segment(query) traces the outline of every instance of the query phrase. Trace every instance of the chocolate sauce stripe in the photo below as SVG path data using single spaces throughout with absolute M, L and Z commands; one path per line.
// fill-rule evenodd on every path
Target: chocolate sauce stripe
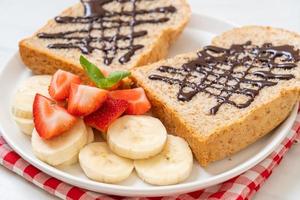
M 133 25 L 147 24 L 152 24 L 166 22 L 170 19 L 169 18 L 163 17 L 156 19 L 150 19 L 136 20 Z M 67 22 L 67 19 L 66 22 L 64 22 L 61 19 L 56 21 L 58 23 L 65 24 L 63 23 L 81 24 L 98 23 L 98 21 L 93 19 L 84 21 L 73 21 L 71 17 L 70 20 L 72 21 Z M 116 24 L 120 24 L 123 26 L 130 26 L 131 21 L 119 20 L 104 20 L 101 22 L 106 23 Z M 105 29 L 117 28 L 114 26 L 110 26 L 112 27 L 105 27 Z M 76 19 L 78 18 L 73 18 Z
M 76 40 L 80 41 L 86 37 L 74 36 L 63 37 L 61 36 L 56 33 L 52 34 L 39 34 L 40 39 L 41 38 L 50 39 L 57 39 L 72 40 Z M 130 38 L 129 36 L 125 35 L 115 35 L 117 36 L 99 38 L 97 37 L 90 37 L 90 38 L 92 41 L 93 42 L 105 41 L 110 42 L 116 39 L 117 40 L 129 40 Z M 134 32 L 132 36 L 134 38 L 142 37 L 146 35 L 148 33 L 145 31 L 142 31 L 138 32 Z M 64 34 L 64 36 L 71 34 L 72 34 L 71 32 L 68 34 Z M 83 32 L 87 32 L 89 31 L 85 31 Z
M 68 31 L 64 32 L 52 33 L 44 33 L 42 32 L 37 34 L 37 37 L 45 39 L 50 39 L 58 37 L 63 37 L 71 34 L 78 33 L 85 33 L 89 31 L 87 30 L 82 29 L 80 30 Z
M 99 18 L 98 16 L 92 17 L 75 17 L 63 16 L 59 16 L 55 18 L 55 21 L 58 23 L 88 23 L 94 21 L 95 21 Z M 174 13 L 176 10 L 176 8 L 172 6 L 168 7 L 165 7 L 157 8 L 150 10 L 138 10 L 136 11 L 136 15 L 140 15 L 158 13 Z M 102 16 L 103 19 L 118 16 L 131 16 L 132 11 L 124 11 L 122 12 L 115 12 L 109 13 L 104 16 Z M 111 20 L 104 20 L 104 21 L 108 22 L 112 22 L 115 20 L 109 21 Z
M 121 64 L 123 64 L 129 61 L 131 57 L 135 54 L 136 51 L 144 47 L 143 46 L 143 45 L 134 46 L 134 38 L 132 36 L 134 32 L 134 30 L 136 23 L 137 19 L 136 21 L 136 1 L 132 1 L 132 5 L 131 20 L 130 24 L 131 36 L 129 42 L 130 46 L 132 46 L 133 47 L 129 49 L 127 53 L 126 53 L 118 59 Z
M 126 37 L 126 39 L 132 39 L 132 38 L 134 34 L 134 33 L 135 32 L 131 33 L 131 37 L 127 37 L 124 35 L 123 35 L 120 37 L 120 32 L 121 26 L 118 26 L 116 30 L 116 34 L 112 37 L 113 41 L 113 47 L 111 47 L 112 53 L 114 57 L 117 53 L 117 49 L 119 48 L 118 45 L 118 41 L 121 39 L 119 38 L 124 38 L 123 41 Z M 112 62 L 113 61 L 113 57 L 108 57 L 107 53 L 105 59 L 105 61 L 104 62 L 108 64 Z M 124 8 L 123 4 L 121 4 L 121 12 L 123 12 Z M 119 17 L 118 15 L 119 19 L 118 21 L 121 21 L 120 16 Z M 104 36 L 103 38 L 105 38 Z
M 59 48 L 79 48 L 82 43 L 78 42 L 79 43 L 67 43 L 69 44 L 61 43 L 56 43 L 50 44 L 50 47 L 48 48 L 57 48 L 57 47 Z M 133 46 L 130 46 L 118 47 L 118 49 L 123 50 L 128 50 L 129 47 L 137 50 L 143 48 L 141 45 L 137 45 Z M 102 51 L 111 51 L 113 47 L 105 48 L 101 48 L 94 46 L 92 46 L 92 48 Z M 56 47 L 54 46 L 58 46 Z M 69 45 L 71 46 L 68 46 Z

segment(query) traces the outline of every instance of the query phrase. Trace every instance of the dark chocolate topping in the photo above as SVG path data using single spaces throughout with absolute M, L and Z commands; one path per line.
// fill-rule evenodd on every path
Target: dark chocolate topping
M 148 34 L 146 30 L 139 31 L 135 31 L 135 26 L 146 24 L 152 24 L 163 23 L 169 21 L 169 17 L 159 17 L 155 19 L 148 14 L 155 13 L 172 13 L 176 12 L 176 8 L 172 6 L 163 7 L 159 7 L 152 9 L 137 9 L 137 5 L 136 2 L 143 1 L 154 1 L 152 0 L 80 0 L 84 7 L 84 16 L 79 16 L 75 17 L 69 16 L 59 16 L 55 18 L 55 22 L 62 24 L 83 24 L 85 28 L 69 31 L 54 33 L 39 33 L 37 36 L 44 39 L 63 39 L 68 41 L 66 42 L 49 44 L 47 48 L 62 49 L 79 49 L 84 54 L 89 54 L 98 49 L 104 53 L 104 62 L 107 66 L 111 64 L 119 50 L 127 50 L 119 59 L 120 64 L 128 63 L 137 50 L 142 49 L 144 46 L 140 44 L 135 44 L 134 39 L 142 37 Z M 105 10 L 104 5 L 108 4 L 114 2 L 120 3 L 121 9 L 119 12 Z M 128 27 L 130 28 L 130 33 L 125 35 L 121 33 L 121 28 Z M 130 11 L 124 10 L 124 3 L 131 3 L 132 8 Z M 105 35 L 105 30 L 114 30 L 114 35 Z M 127 45 L 119 46 L 118 41 L 127 41 Z M 92 36 L 92 31 L 100 31 L 100 34 L 96 36 Z M 143 15 L 145 16 L 149 15 L 149 17 L 142 19 L 138 17 Z M 101 43 L 101 47 L 97 47 L 97 43 Z M 125 20 L 124 17 L 130 18 Z
M 233 45 L 228 49 L 212 46 L 207 46 L 202 50 L 197 53 L 198 57 L 190 62 L 183 64 L 180 68 L 176 68 L 168 66 L 160 66 L 157 70 L 162 73 L 150 75 L 148 79 L 162 81 L 172 85 L 177 83 L 180 87 L 177 96 L 178 100 L 183 101 L 190 101 L 197 93 L 202 92 L 210 95 L 216 98 L 217 104 L 210 109 L 210 114 L 214 115 L 223 104 L 230 104 L 238 108 L 246 108 L 254 101 L 255 97 L 259 94 L 260 90 L 267 86 L 273 86 L 277 84 L 279 80 L 288 80 L 295 78 L 293 74 L 289 74 L 288 71 L 298 66 L 296 63 L 300 61 L 300 51 L 289 45 L 275 46 L 268 43 L 262 45 L 261 47 L 252 45 L 248 42 L 240 45 Z M 241 103 L 234 100 L 233 97 L 238 95 L 243 96 L 245 100 Z

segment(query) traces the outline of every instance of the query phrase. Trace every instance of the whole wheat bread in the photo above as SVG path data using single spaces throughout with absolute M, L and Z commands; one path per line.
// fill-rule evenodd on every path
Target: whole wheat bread
M 170 46 L 176 39 L 182 31 L 189 20 L 191 12 L 186 0 L 111 0 L 81 0 L 83 1 L 65 10 L 56 18 L 51 20 L 31 37 L 22 40 L 19 44 L 20 55 L 24 63 L 34 72 L 38 74 L 52 74 L 59 68 L 78 74 L 87 79 L 79 62 L 80 55 L 84 54 L 87 58 L 98 66 L 108 70 L 120 70 L 129 69 L 157 61 L 165 57 Z M 55 34 L 62 32 L 65 34 L 59 36 L 67 37 L 68 39 L 55 38 Z M 71 43 L 80 47 L 77 48 L 68 48 L 65 46 Z M 127 53 L 132 54 L 122 61 L 121 63 L 119 59 Z M 135 50 L 123 48 L 129 46 L 131 42 Z M 73 22 L 69 23 L 65 23 L 68 17 L 72 18 Z M 86 43 L 97 49 L 87 49 Z M 95 8 L 86 8 L 85 5 L 95 5 Z M 133 32 L 137 35 L 135 36 L 129 35 Z M 86 32 L 92 28 L 90 33 Z M 89 44 L 90 39 L 93 41 Z
M 254 90 L 260 84 L 247 86 L 246 95 L 239 95 L 238 92 L 243 90 L 241 85 L 233 90 L 232 101 L 225 101 L 221 98 L 217 99 L 215 92 L 222 90 L 208 86 L 211 81 L 205 83 L 206 87 L 205 92 L 197 92 L 190 100 L 182 101 L 177 98 L 183 98 L 178 91 L 183 84 L 183 79 L 182 74 L 174 73 L 178 68 L 180 73 L 189 73 L 183 70 L 186 66 L 184 64 L 192 62 L 205 52 L 201 49 L 197 52 L 187 53 L 164 61 L 134 69 L 133 76 L 137 84 L 144 88 L 153 106 L 153 111 L 154 115 L 160 118 L 166 126 L 169 132 L 173 133 L 186 139 L 191 147 L 195 156 L 201 165 L 205 166 L 214 161 L 227 157 L 251 144 L 268 133 L 281 123 L 288 115 L 299 98 L 300 88 L 300 68 L 299 57 L 295 60 L 293 65 L 286 64 L 284 69 L 279 69 L 280 65 L 275 65 L 279 68 L 272 68 L 273 64 L 266 60 L 266 56 L 272 57 L 272 51 L 266 51 L 259 54 L 259 61 L 251 61 L 250 57 L 245 59 L 248 67 L 253 65 L 261 65 L 261 67 L 251 69 L 256 75 L 249 75 L 255 80 L 268 80 L 262 83 L 267 85 L 261 88 L 248 106 L 240 106 L 245 103 L 247 98 L 251 99 L 251 95 L 256 94 Z M 300 43 L 300 36 L 295 33 L 280 29 L 268 27 L 254 26 L 247 26 L 245 27 L 233 29 L 218 36 L 213 39 L 212 44 L 220 47 L 229 48 L 236 44 L 247 44 L 250 52 L 255 52 L 255 46 L 262 46 L 264 43 L 267 48 L 271 42 L 274 46 L 287 45 L 292 45 L 294 56 L 299 56 Z M 273 59 L 279 63 L 284 62 L 290 54 L 283 55 L 279 50 L 278 57 Z M 158 76 L 167 77 L 166 82 L 157 79 Z M 237 72 L 226 74 L 227 77 L 239 74 L 238 69 Z M 218 56 L 212 47 L 210 54 Z M 257 72 L 263 70 L 269 70 L 268 66 L 273 74 L 267 72 Z M 224 74 L 228 66 L 222 66 Z M 180 80 L 171 83 L 170 78 Z M 196 70 L 202 70 L 203 66 L 199 65 Z M 247 67 L 245 66 L 240 69 L 245 72 Z M 199 87 L 202 87 L 201 91 L 204 91 L 202 82 Z M 277 78 L 268 78 L 268 76 L 276 76 Z M 202 80 L 200 76 L 200 80 L 195 82 L 199 84 Z M 209 63 L 210 59 L 201 62 Z M 245 55 L 238 55 L 243 59 Z M 163 67 L 165 66 L 170 66 L 174 68 Z M 231 86 L 226 85 L 227 89 Z M 190 74 L 189 78 L 194 75 Z

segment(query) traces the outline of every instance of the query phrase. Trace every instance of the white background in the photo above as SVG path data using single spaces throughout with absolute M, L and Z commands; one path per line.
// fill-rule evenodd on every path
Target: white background
M 233 22 L 240 25 L 256 24 L 261 25 L 269 25 L 284 28 L 298 32 L 300 32 L 300 1 L 294 0 L 221 0 L 189 0 L 193 11 L 194 12 L 210 15 Z M 79 0 L 0 0 L 0 69 L 12 53 L 17 50 L 17 44 L 20 39 L 26 36 L 30 35 L 46 22 L 46 20 L 55 16 L 66 7 L 78 1 Z M 300 200 L 300 144 L 293 146 L 278 168 L 276 168 L 270 178 L 260 190 L 254 198 L 256 200 L 279 200 L 283 199 Z M 33 200 L 52 199 L 57 199 L 41 190 L 5 168 L 0 167 L 0 199 L 9 199 L 20 200 L 29 199 Z M 6 95 L 1 94 L 1 99 Z

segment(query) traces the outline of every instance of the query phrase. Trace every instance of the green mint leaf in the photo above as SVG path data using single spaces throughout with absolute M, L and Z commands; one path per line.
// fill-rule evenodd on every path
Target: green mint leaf
M 101 79 L 98 85 L 102 88 L 107 89 L 111 88 L 113 86 L 120 81 L 126 77 L 130 76 L 131 73 L 127 71 L 115 71 L 111 73 L 110 73 L 108 77 L 104 79 Z
M 89 61 L 83 56 L 81 54 L 80 59 L 80 63 L 86 72 L 88 76 L 97 86 L 98 87 L 104 89 L 108 89 L 115 85 L 116 84 L 124 78 L 130 76 L 130 72 L 126 71 L 117 71 L 110 73 L 108 77 L 105 77 L 99 68 L 94 64 Z
M 94 64 L 89 61 L 83 56 L 81 54 L 80 59 L 80 63 L 85 70 L 89 78 L 97 85 L 98 85 L 100 80 L 105 78 L 100 69 Z

